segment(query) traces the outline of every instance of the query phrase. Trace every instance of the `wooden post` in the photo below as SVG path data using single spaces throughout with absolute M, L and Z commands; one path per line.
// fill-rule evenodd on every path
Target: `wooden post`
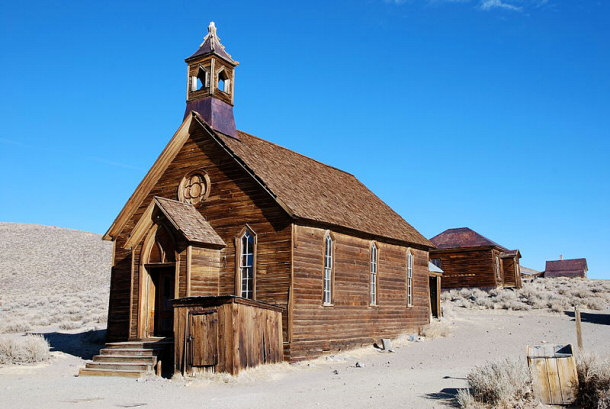
M 156 368 L 156 376 L 158 376 L 160 377 L 162 373 L 162 361 L 159 360 L 157 363 Z
M 582 332 L 581 329 L 581 315 L 579 310 L 578 307 L 575 307 L 575 317 L 576 327 L 577 343 L 579 350 L 583 350 Z

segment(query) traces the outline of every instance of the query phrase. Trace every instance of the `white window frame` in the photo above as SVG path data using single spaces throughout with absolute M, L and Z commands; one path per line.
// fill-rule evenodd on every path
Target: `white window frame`
M 239 293 L 240 297 L 244 298 L 255 299 L 255 274 L 256 252 L 256 236 L 251 230 L 246 228 L 243 233 L 239 237 L 239 286 Z M 247 240 L 249 236 L 251 240 Z
M 332 305 L 332 284 L 333 266 L 334 262 L 333 257 L 333 240 L 330 234 L 326 234 L 324 242 L 324 259 L 323 266 L 324 270 L 323 281 L 323 305 Z
M 412 253 L 409 249 L 407 252 L 407 307 L 413 307 L 413 257 Z
M 370 261 L 370 305 L 377 305 L 377 285 L 378 263 L 378 249 L 375 243 L 372 243 L 371 247 L 370 256 L 371 254 Z

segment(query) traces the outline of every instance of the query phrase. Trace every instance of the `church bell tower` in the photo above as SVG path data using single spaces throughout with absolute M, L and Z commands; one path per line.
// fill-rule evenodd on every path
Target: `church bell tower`
M 222 133 L 238 139 L 233 112 L 235 67 L 239 64 L 226 51 L 217 34 L 215 23 L 211 22 L 208 27 L 208 32 L 198 50 L 184 61 L 188 64 L 187 77 L 187 102 L 185 117 L 192 111 L 199 113 L 210 127 Z

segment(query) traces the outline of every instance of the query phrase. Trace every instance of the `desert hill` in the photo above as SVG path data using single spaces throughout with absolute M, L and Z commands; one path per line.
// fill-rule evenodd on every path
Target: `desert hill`
M 101 240 L 101 235 L 75 230 L 41 225 L 12 223 L 0 223 L 0 315 L 0 332 L 10 332 L 27 328 L 57 325 L 67 329 L 90 323 L 105 323 L 109 288 L 112 244 Z

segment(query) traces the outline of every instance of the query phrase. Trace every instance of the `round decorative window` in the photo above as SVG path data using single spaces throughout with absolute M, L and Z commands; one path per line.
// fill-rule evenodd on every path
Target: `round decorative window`
M 183 178 L 178 189 L 178 199 L 182 202 L 196 205 L 202 202 L 208 197 L 210 188 L 210 181 L 208 175 L 203 171 L 199 170 L 190 173 Z

